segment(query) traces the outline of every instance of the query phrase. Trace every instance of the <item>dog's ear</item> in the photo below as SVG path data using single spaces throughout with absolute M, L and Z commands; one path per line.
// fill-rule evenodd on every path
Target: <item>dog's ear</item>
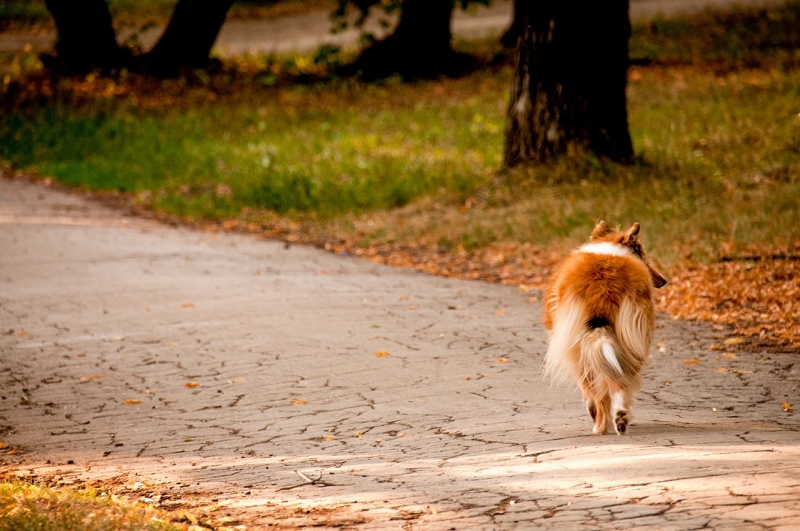
M 613 231 L 605 222 L 601 220 L 596 225 L 593 230 L 591 234 L 591 239 L 600 238 Z
M 628 242 L 634 240 L 640 229 L 640 226 L 638 222 L 635 222 L 627 232 L 625 233 L 623 241 Z

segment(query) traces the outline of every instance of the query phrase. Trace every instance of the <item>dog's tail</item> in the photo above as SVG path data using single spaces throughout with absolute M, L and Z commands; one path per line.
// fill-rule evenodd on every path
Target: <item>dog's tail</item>
M 617 320 L 625 323 L 620 327 L 619 336 L 607 319 L 588 317 L 583 303 L 573 299 L 557 308 L 549 347 L 545 359 L 545 375 L 561 382 L 581 382 L 595 390 L 598 397 L 612 393 L 611 387 L 637 388 L 638 375 L 646 359 L 650 339 L 646 321 L 634 301 L 623 301 Z
M 587 326 L 587 330 L 582 338 L 580 346 L 580 358 L 581 378 L 588 386 L 594 390 L 597 396 L 604 396 L 612 393 L 611 385 L 615 383 L 617 388 L 627 386 L 632 374 L 632 368 L 628 366 L 628 358 L 623 351 L 615 332 L 607 323 L 598 325 L 590 320 Z

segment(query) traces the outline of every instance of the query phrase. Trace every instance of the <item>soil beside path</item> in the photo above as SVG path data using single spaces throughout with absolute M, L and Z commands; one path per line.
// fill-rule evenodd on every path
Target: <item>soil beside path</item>
M 539 375 L 546 341 L 538 306 L 515 288 L 434 277 L 244 235 L 203 233 L 128 217 L 87 200 L 23 181 L 0 179 L 0 439 L 11 446 L 0 457 L 0 472 L 41 477 L 64 485 L 89 483 L 169 509 L 187 509 L 207 526 L 244 525 L 251 529 L 303 526 L 373 529 L 796 529 L 800 521 L 800 429 L 795 410 L 783 411 L 783 401 L 800 408 L 800 367 L 792 355 L 707 350 L 720 334 L 703 325 L 660 318 L 654 350 L 628 436 L 593 436 L 577 391 L 551 388 Z M 295 470 L 323 481 L 286 490 L 304 482 Z

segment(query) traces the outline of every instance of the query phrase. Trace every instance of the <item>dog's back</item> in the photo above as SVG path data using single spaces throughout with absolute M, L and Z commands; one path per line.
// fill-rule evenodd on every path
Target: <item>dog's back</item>
M 648 357 L 654 323 L 653 286 L 664 278 L 646 264 L 640 244 L 636 240 L 638 223 L 626 233 L 611 231 L 602 221 L 596 228 L 589 243 L 578 249 L 562 263 L 550 285 L 545 305 L 544 322 L 552 334 L 545 360 L 545 373 L 558 380 L 574 379 L 581 387 L 590 413 L 595 421 L 595 432 L 604 433 L 611 428 L 622 434 L 627 427 L 631 395 L 639 389 L 641 380 L 640 373 Z

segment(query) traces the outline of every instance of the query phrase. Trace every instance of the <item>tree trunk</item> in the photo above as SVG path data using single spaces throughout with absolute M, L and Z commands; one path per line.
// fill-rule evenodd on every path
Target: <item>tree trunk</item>
M 617 162 L 630 163 L 633 157 L 633 149 L 628 128 L 625 91 L 627 76 L 630 24 L 627 0 L 610 0 L 606 2 L 572 0 L 529 2 L 517 53 L 517 62 L 508 110 L 504 157 L 504 166 L 511 167 L 527 163 L 539 163 L 565 152 L 570 144 L 576 144 Z
M 519 38 L 522 34 L 525 15 L 525 10 L 530 1 L 531 0 L 514 0 L 513 5 L 513 12 L 511 25 L 509 27 L 504 33 L 500 40 L 501 43 L 504 47 L 509 48 L 516 47 Z
M 45 0 L 46 6 L 54 18 L 58 35 L 55 47 L 56 53 L 56 66 L 60 69 L 74 73 L 84 72 L 97 68 L 113 68 L 119 66 L 123 56 L 122 52 L 117 42 L 108 6 L 104 0 Z
M 212 0 L 200 3 L 193 0 L 179 0 L 166 30 L 154 47 L 145 57 L 145 69 L 158 73 L 168 74 L 177 73 L 180 69 L 202 67 L 208 65 L 210 52 L 233 1 L 234 0 Z
M 354 66 L 367 77 L 383 77 L 396 73 L 412 78 L 421 77 L 432 77 L 442 73 L 450 73 L 450 70 L 457 67 L 456 55 L 451 46 L 452 35 L 450 26 L 454 0 L 405 0 L 402 4 L 400 19 L 396 28 L 391 35 L 364 50 Z

